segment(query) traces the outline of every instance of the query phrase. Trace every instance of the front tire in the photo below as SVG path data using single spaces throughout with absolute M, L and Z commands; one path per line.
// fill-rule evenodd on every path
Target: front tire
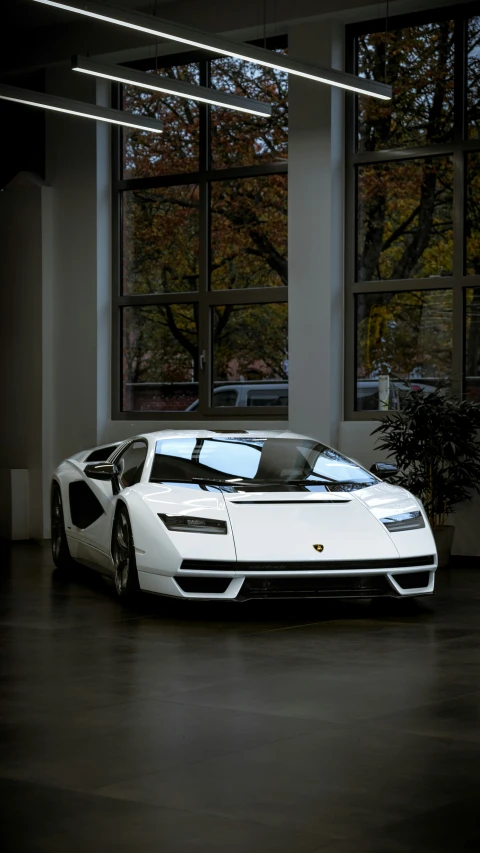
M 130 602 L 137 597 L 139 590 L 138 574 L 136 564 L 135 551 L 130 521 L 127 509 L 124 505 L 120 503 L 115 516 L 112 537 L 112 555 L 114 566 L 114 579 L 116 592 L 121 601 Z
M 63 570 L 71 569 L 74 563 L 69 550 L 65 529 L 63 506 L 60 488 L 57 482 L 52 483 L 51 500 L 51 542 L 53 562 L 58 569 Z

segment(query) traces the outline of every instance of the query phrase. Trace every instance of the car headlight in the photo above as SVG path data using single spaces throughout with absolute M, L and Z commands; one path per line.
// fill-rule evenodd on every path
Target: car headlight
M 423 516 L 420 511 L 412 511 L 380 519 L 390 532 L 397 532 L 410 530 L 424 528 L 425 524 Z
M 175 532 L 187 532 L 217 534 L 227 534 L 228 531 L 226 522 L 222 520 L 212 519 L 195 516 L 157 514 L 163 523 L 164 523 L 168 530 Z

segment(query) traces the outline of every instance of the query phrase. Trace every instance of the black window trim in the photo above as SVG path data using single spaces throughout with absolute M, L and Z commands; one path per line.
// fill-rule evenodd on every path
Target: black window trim
M 252 407 L 213 407 L 213 393 L 212 310 L 214 306 L 232 304 L 238 305 L 288 302 L 288 286 L 218 290 L 210 290 L 208 286 L 209 272 L 208 250 L 210 238 L 209 191 L 211 182 L 288 173 L 288 160 L 272 163 L 212 170 L 207 162 L 209 126 L 207 105 L 200 104 L 200 124 L 199 171 L 147 179 L 121 179 L 121 130 L 112 127 L 112 312 L 111 419 L 117 421 L 182 421 L 183 423 L 234 419 L 288 420 L 288 406 L 261 406 L 261 411 L 252 415 Z M 200 233 L 199 290 L 189 293 L 144 295 L 121 295 L 121 193 L 128 190 L 184 185 L 188 183 L 198 184 L 200 197 Z M 121 406 L 122 392 L 122 339 L 121 320 L 122 308 L 146 305 L 176 304 L 175 303 L 199 304 L 199 353 L 205 352 L 204 380 L 199 383 L 198 407 L 193 411 L 123 411 Z M 200 68 L 200 85 L 209 85 L 209 61 L 222 56 L 198 50 L 158 57 L 160 67 L 198 61 Z M 271 48 L 287 46 L 287 35 L 280 35 L 266 39 L 266 46 Z M 112 106 L 121 108 L 121 90 L 119 84 L 112 84 Z M 140 68 L 152 67 L 152 59 L 126 64 Z M 264 44 L 264 40 L 255 40 L 252 44 Z
M 480 275 L 465 275 L 466 173 L 466 161 L 468 152 L 480 151 L 480 139 L 468 139 L 466 108 L 467 82 L 467 31 L 468 19 L 480 15 L 478 1 L 425 10 L 389 18 L 388 30 L 448 20 L 455 21 L 454 48 L 454 82 L 455 90 L 453 139 L 451 143 L 428 146 L 385 150 L 374 152 L 358 152 L 356 136 L 356 96 L 346 92 L 345 148 L 346 156 L 345 203 L 345 309 L 344 328 L 345 350 L 344 420 L 364 421 L 383 418 L 387 414 L 377 410 L 355 411 L 356 383 L 356 350 L 355 295 L 359 293 L 451 289 L 453 298 L 452 321 L 452 392 L 463 396 L 465 385 L 465 289 L 480 286 Z M 453 160 L 453 268 L 451 276 L 428 279 L 387 280 L 360 282 L 356 281 L 357 231 L 356 214 L 356 170 L 361 165 L 393 161 L 399 162 L 417 157 L 429 157 L 450 154 Z M 385 19 L 376 19 L 352 24 L 345 27 L 346 70 L 353 72 L 356 64 L 355 41 L 358 36 L 385 30 Z

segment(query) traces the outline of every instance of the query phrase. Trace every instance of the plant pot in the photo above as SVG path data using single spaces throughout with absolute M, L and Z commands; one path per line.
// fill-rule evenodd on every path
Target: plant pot
M 443 525 L 432 530 L 436 545 L 438 556 L 438 567 L 441 568 L 448 566 L 451 554 L 455 529 L 453 525 Z

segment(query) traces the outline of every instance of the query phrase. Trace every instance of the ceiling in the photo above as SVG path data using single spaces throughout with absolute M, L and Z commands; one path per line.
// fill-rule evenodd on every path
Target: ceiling
M 2 7 L 3 31 L 10 33 L 0 52 L 0 73 L 2 78 L 11 80 L 28 71 L 70 62 L 72 54 L 86 54 L 92 56 L 111 55 L 115 61 L 124 61 L 123 54 L 151 46 L 152 37 L 106 23 L 92 20 L 78 15 L 28 0 L 4 0 Z M 386 0 L 321 0 L 149 0 L 98 0 L 105 5 L 140 11 L 204 30 L 226 34 L 240 41 L 263 36 L 265 23 L 269 34 L 281 34 L 293 23 L 320 19 L 324 16 L 335 16 L 346 21 L 385 17 Z M 453 5 L 455 0 L 389 0 L 389 15 L 432 6 Z
M 68 23 L 72 17 L 72 13 L 67 12 L 28 0 L 9 0 L 2 12 L 2 21 L 21 29 L 37 29 L 56 25 L 60 23 Z M 149 3 L 144 0 L 97 0 L 103 4 L 152 14 L 155 6 L 155 0 Z M 164 5 L 170 5 L 177 0 L 156 0 L 157 9 Z

